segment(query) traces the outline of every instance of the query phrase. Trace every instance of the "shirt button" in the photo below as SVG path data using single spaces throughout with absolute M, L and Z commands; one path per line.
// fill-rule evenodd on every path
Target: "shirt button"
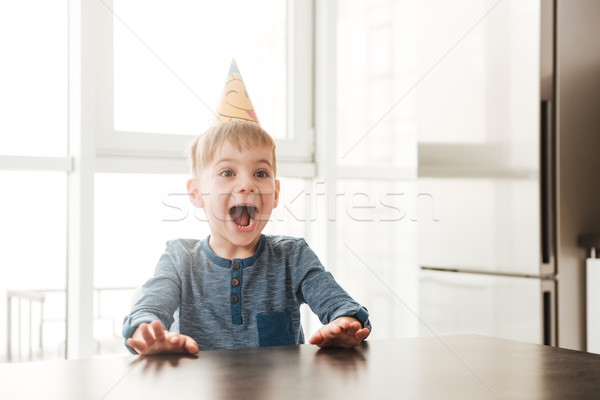
M 232 266 L 232 267 L 234 270 L 238 270 L 240 266 L 239 263 L 235 262 L 237 263 L 233 263 Z
M 232 295 L 230 298 L 231 303 L 235 304 L 236 303 L 238 302 L 238 297 L 236 295 Z
M 233 278 L 231 281 L 232 286 L 236 287 L 237 286 L 239 285 L 239 280 L 237 278 Z

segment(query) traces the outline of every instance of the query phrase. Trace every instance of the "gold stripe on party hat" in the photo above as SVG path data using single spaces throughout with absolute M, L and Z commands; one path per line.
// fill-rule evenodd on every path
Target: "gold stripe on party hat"
M 222 94 L 220 102 L 218 104 L 216 112 L 211 124 L 213 126 L 226 123 L 235 120 L 242 120 L 260 124 L 256 115 L 240 72 L 235 61 L 233 59 L 230 68 Z

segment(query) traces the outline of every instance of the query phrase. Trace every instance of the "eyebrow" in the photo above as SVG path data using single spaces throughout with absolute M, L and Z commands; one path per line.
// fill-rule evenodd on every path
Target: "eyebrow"
M 230 162 L 234 162 L 238 160 L 237 159 L 231 158 L 226 158 L 218 160 L 215 163 L 215 165 L 222 163 Z M 270 167 L 272 168 L 272 166 L 270 162 L 267 160 L 265 159 L 261 159 L 257 161 L 256 164 L 260 164 L 262 163 L 266 164 Z

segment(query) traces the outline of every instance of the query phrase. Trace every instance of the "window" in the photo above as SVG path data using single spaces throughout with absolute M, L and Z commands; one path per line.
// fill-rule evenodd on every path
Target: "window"
M 282 183 L 279 207 L 275 210 L 265 233 L 280 233 L 304 236 L 307 223 L 305 197 L 301 195 L 314 171 L 312 149 L 312 10 L 310 2 L 286 2 L 271 0 L 250 3 L 234 0 L 217 3 L 177 1 L 166 8 L 159 2 L 115 1 L 99 8 L 96 19 L 102 32 L 99 60 L 106 61 L 98 67 L 98 77 L 109 84 L 99 86 L 96 145 L 94 249 L 94 336 L 96 353 L 106 354 L 123 351 L 120 327 L 123 315 L 128 312 L 136 290 L 152 273 L 168 239 L 183 237 L 202 239 L 210 233 L 202 211 L 191 207 L 186 192 L 187 169 L 183 160 L 183 151 L 194 137 L 206 128 L 223 86 L 232 58 L 236 58 L 262 126 L 274 136 L 277 144 L 278 169 Z
M 338 149 L 337 153 L 340 165 L 385 166 L 411 170 L 416 166 L 416 95 L 411 89 L 417 77 L 417 49 L 415 39 L 417 28 L 415 16 L 417 6 L 415 1 L 380 1 L 376 3 L 352 0 L 336 2 L 336 24 L 337 28 L 336 57 L 336 117 Z
M 312 162 L 312 87 L 311 50 L 312 36 L 310 3 L 273 0 L 254 2 L 231 0 L 219 2 L 197 2 L 186 0 L 171 1 L 168 8 L 161 2 L 115 0 L 104 8 L 98 19 L 107 34 L 100 37 L 104 43 L 99 75 L 106 85 L 101 85 L 100 127 L 97 139 L 99 153 L 105 155 L 150 155 L 168 157 L 181 157 L 182 150 L 193 138 L 207 128 L 220 95 L 232 59 L 236 59 L 262 126 L 275 137 L 278 147 L 278 156 L 281 161 Z
M 331 266 L 337 279 L 348 292 L 369 309 L 372 319 L 377 322 L 372 338 L 386 338 L 416 336 L 418 332 L 419 322 L 413 313 L 418 311 L 417 229 L 417 217 L 415 208 L 416 182 L 406 182 L 353 179 L 343 179 L 338 182 L 335 214 L 337 231 L 335 264 Z
M 416 79 L 417 51 L 415 40 L 417 28 L 415 17 L 417 6 L 415 1 L 375 1 L 336 1 L 331 7 L 327 23 L 334 31 L 333 51 L 327 53 L 335 67 L 334 73 L 333 100 L 328 106 L 327 118 L 333 119 L 335 127 L 335 164 L 332 175 L 337 179 L 328 179 L 323 183 L 330 188 L 328 195 L 334 197 L 326 216 L 334 221 L 332 228 L 316 230 L 316 237 L 335 249 L 328 252 L 328 266 L 336 278 L 356 299 L 369 308 L 376 325 L 372 338 L 386 338 L 418 335 L 419 321 L 415 316 L 418 311 L 418 272 L 416 246 L 417 223 L 415 210 L 417 153 L 416 94 L 410 90 Z
M 65 336 L 66 232 L 66 175 L 59 172 L 19 172 L 1 171 L 0 176 L 0 185 L 3 189 L 0 199 L 0 241 L 3 245 L 3 259 L 0 268 L 0 318 L 3 328 L 0 332 L 1 343 L 8 343 L 8 347 L 0 346 L 0 360 L 23 361 L 64 357 Z
M 67 1 L 52 2 L 29 0 L 17 2 L 3 2 L 0 6 L 0 51 L 3 56 L 0 65 L 0 106 L 3 115 L 0 119 L 0 155 L 23 156 L 65 156 L 67 148 L 67 65 L 68 61 L 67 48 Z
M 66 301 L 67 207 L 67 173 L 69 162 L 67 157 L 68 117 L 68 1 L 51 2 L 28 0 L 20 2 L 1 2 L 0 7 L 0 51 L 2 55 L 0 66 L 0 161 L 0 239 L 3 251 L 3 258 L 0 268 L 0 340 L 0 361 L 24 361 L 64 357 L 66 337 L 65 320 Z
M 160 2 L 115 0 L 114 5 L 114 124 L 115 130 L 125 135 L 125 131 L 197 135 L 212 117 L 232 58 L 236 59 L 247 82 L 248 89 L 264 128 L 278 138 L 286 137 L 286 36 L 287 7 L 284 1 L 245 2 L 241 1 L 204 2 L 180 1 L 170 2 L 167 8 Z M 215 15 L 226 17 L 226 23 Z
M 186 189 L 187 175 L 98 173 L 95 178 L 94 259 L 94 336 L 97 354 L 118 354 L 123 352 L 123 340 L 121 334 L 122 321 L 139 294 L 139 289 L 144 282 L 153 275 L 157 263 L 164 250 L 167 241 L 177 238 L 203 238 L 209 234 L 208 226 L 203 220 L 202 212 L 194 209 L 188 200 Z

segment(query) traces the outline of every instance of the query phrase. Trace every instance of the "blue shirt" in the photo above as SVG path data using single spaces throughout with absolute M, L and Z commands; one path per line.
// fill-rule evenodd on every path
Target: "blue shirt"
M 173 323 L 175 310 L 179 310 L 179 332 L 194 338 L 201 350 L 301 344 L 305 341 L 300 319 L 300 305 L 306 302 L 324 325 L 341 316 L 354 316 L 365 326 L 370 327 L 367 311 L 356 302 L 339 286 L 330 273 L 325 270 L 318 258 L 303 239 L 284 236 L 261 235 L 255 254 L 248 258 L 230 260 L 218 256 L 209 248 L 208 238 L 201 240 L 179 239 L 167 242 L 166 250 L 159 260 L 154 276 L 147 281 L 142 288 L 142 295 L 125 319 L 122 332 L 125 339 L 130 338 L 140 324 L 159 320 L 166 329 Z

